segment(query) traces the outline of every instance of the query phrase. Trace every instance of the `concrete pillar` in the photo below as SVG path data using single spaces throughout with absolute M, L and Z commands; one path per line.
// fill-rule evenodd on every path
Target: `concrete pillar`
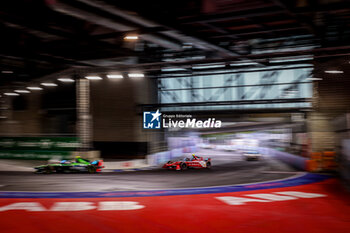
M 101 150 L 102 157 L 109 158 L 140 158 L 149 153 L 152 140 L 157 140 L 151 134 L 158 134 L 155 132 L 144 130 L 142 126 L 142 108 L 138 105 L 147 103 L 156 102 L 156 91 L 152 87 L 152 81 L 147 76 L 142 78 L 130 78 L 125 75 L 124 79 L 107 79 L 92 81 L 90 82 L 91 94 L 91 112 L 93 116 L 93 140 L 95 149 Z
M 311 144 L 311 152 L 333 151 L 335 146 L 335 133 L 333 128 L 332 121 L 335 116 L 332 114 L 321 112 L 310 112 L 307 117 L 307 129 Z
M 345 74 L 325 74 L 324 69 L 329 66 L 326 64 L 321 64 L 319 69 L 317 65 L 314 72 L 315 73 L 314 78 L 321 78 L 322 80 L 314 82 L 313 87 L 313 112 L 307 113 L 308 134 L 311 141 L 312 152 L 318 152 L 328 150 L 334 151 L 336 146 L 336 135 L 334 125 L 333 123 L 336 118 L 350 111 L 350 93 L 349 89 L 350 85 L 350 80 L 346 78 Z M 345 61 L 339 61 L 340 63 Z
M 76 87 L 77 95 L 76 93 L 77 99 L 77 134 L 80 141 L 80 146 L 81 144 L 80 150 L 83 151 L 87 151 L 91 149 L 92 147 L 92 118 L 90 112 L 90 89 L 89 80 L 80 78 L 78 77 L 76 81 L 77 83 Z

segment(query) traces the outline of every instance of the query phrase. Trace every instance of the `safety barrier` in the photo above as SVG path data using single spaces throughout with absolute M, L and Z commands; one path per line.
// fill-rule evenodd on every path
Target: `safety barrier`
M 336 155 L 334 151 L 325 151 L 323 152 L 312 152 L 309 157 L 311 158 L 306 161 L 307 167 L 306 165 L 306 170 L 312 172 L 329 171 L 333 171 L 337 169 L 337 166 Z
M 147 161 L 144 159 L 137 159 L 133 160 L 124 161 L 116 162 L 105 162 L 104 165 L 106 170 L 117 170 L 132 169 L 146 167 L 148 166 Z
M 243 150 L 248 150 L 246 149 L 259 151 L 259 153 L 272 156 L 277 159 L 297 169 L 302 170 L 313 172 L 330 171 L 334 171 L 338 167 L 336 159 L 336 155 L 334 151 L 315 152 L 311 153 L 311 154 L 309 159 L 304 157 L 277 150 L 271 148 L 257 147 L 251 147 L 247 148 L 242 146 L 240 146 L 235 149 L 245 151 Z
M 235 147 L 237 151 L 254 150 L 259 152 L 260 154 L 272 156 L 277 159 L 299 170 L 306 170 L 307 166 L 307 159 L 303 157 L 285 152 L 277 150 L 271 148 L 261 147 L 253 147 L 251 146 L 247 147 L 243 145 L 241 145 Z
M 135 169 L 139 169 L 147 167 L 152 167 L 160 166 L 167 162 L 167 161 L 176 159 L 180 157 L 185 153 L 193 153 L 197 151 L 197 147 L 195 146 L 189 146 L 187 147 L 174 149 L 169 151 L 165 151 L 147 155 L 146 159 L 140 159 L 124 161 L 114 162 L 105 162 L 105 170 L 122 170 Z
M 160 152 L 153 154 L 148 155 L 147 158 L 147 163 L 151 166 L 158 166 L 163 164 L 170 160 L 172 160 L 176 159 L 186 153 L 193 153 L 197 151 L 197 147 L 195 146 L 186 146 L 188 147 L 174 149 L 169 151 Z
M 334 151 L 324 151 L 323 154 L 322 169 L 327 171 L 329 170 L 333 170 L 337 169 L 337 166 L 336 155 Z
M 276 158 L 277 159 L 297 169 L 302 170 L 306 170 L 306 163 L 307 159 L 303 157 L 285 152 L 280 151 L 272 149 L 270 149 L 270 154 Z

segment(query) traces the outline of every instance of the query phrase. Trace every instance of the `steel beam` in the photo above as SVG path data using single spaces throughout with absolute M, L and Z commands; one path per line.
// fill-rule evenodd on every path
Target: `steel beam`
M 117 22 L 114 20 L 104 17 L 98 15 L 84 10 L 79 9 L 63 3 L 53 0 L 48 2 L 48 6 L 54 10 L 61 13 L 69 15 L 107 28 L 117 31 L 130 31 L 138 29 L 133 26 L 122 23 Z M 157 44 L 163 47 L 175 50 L 182 50 L 181 45 L 175 43 L 160 37 L 153 35 L 144 34 L 146 35 L 142 35 L 142 38 L 147 41 Z
M 287 99 L 274 99 L 254 100 L 250 100 L 228 101 L 216 101 L 196 102 L 192 102 L 174 103 L 148 104 L 144 104 L 140 106 L 147 107 L 152 107 L 156 108 L 163 107 L 176 107 L 197 106 L 218 106 L 231 105 L 260 104 L 267 104 L 288 103 L 300 103 L 311 102 L 311 98 L 291 98 Z

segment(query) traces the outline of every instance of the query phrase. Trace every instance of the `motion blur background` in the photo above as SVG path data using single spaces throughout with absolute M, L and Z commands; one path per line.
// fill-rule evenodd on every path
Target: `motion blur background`
M 181 154 L 195 152 L 202 148 L 220 151 L 240 151 L 244 148 L 272 154 L 282 152 L 277 156 L 302 170 L 317 171 L 339 171 L 348 180 L 349 175 L 350 83 L 350 12 L 349 1 L 341 0 L 231 0 L 123 1 L 103 0 L 12 0 L 0 2 L 0 85 L 1 90 L 0 107 L 0 158 L 7 159 L 48 160 L 54 158 L 70 158 L 78 154 L 90 158 L 101 157 L 107 161 L 141 159 L 153 165 L 160 164 Z M 158 110 L 163 114 L 189 114 L 198 119 L 216 118 L 224 123 L 220 129 L 165 129 L 153 130 L 143 129 L 142 112 Z

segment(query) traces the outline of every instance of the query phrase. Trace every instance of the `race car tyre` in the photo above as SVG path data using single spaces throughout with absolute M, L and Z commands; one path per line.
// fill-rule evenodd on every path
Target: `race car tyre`
M 208 161 L 206 164 L 206 168 L 209 169 L 211 168 L 211 162 Z
M 52 168 L 48 166 L 48 167 L 45 168 L 44 171 L 45 174 L 50 174 L 54 171 L 53 170 Z
M 90 174 L 96 173 L 96 168 L 92 166 L 89 166 L 87 169 Z
M 185 163 L 181 163 L 180 167 L 182 171 L 183 170 L 186 170 L 187 168 L 187 164 Z
M 56 169 L 56 173 L 63 173 L 64 171 L 64 169 L 60 167 L 57 167 Z

